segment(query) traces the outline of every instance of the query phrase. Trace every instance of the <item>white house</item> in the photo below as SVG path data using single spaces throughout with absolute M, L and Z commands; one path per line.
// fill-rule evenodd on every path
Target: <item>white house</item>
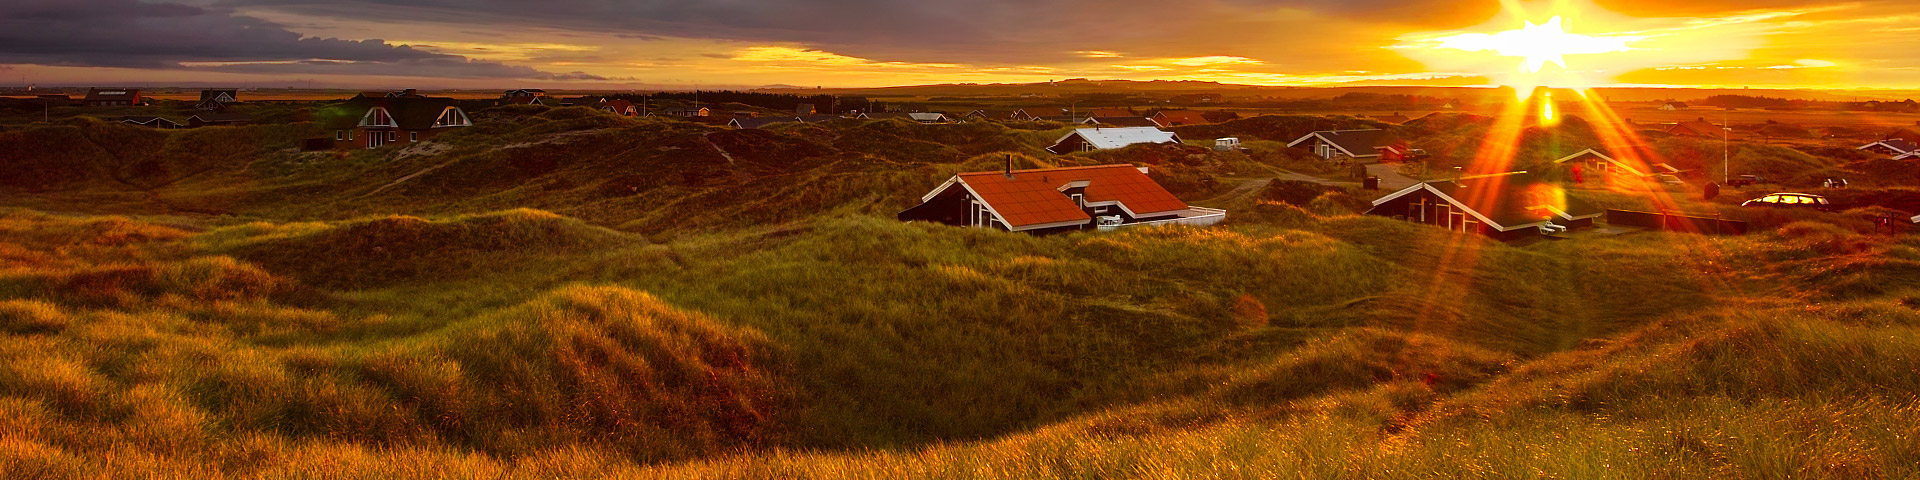
M 1081 128 L 1067 134 L 1046 150 L 1052 153 L 1063 154 L 1082 151 L 1117 149 L 1136 144 L 1179 144 L 1181 140 L 1176 134 L 1151 127 L 1128 127 L 1126 128 Z

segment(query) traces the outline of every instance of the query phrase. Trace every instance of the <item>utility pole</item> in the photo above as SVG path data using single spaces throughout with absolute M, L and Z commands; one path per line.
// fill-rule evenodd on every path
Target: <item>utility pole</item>
M 1727 145 L 1734 135 L 1734 123 L 1730 123 L 1726 114 L 1726 108 L 1720 108 L 1720 184 L 1725 184 L 1734 180 L 1734 157 Z

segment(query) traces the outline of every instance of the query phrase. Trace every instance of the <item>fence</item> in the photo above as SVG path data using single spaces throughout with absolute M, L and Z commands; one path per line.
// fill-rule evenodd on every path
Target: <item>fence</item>
M 1606 217 L 1609 224 L 1690 233 L 1726 235 L 1745 235 L 1748 230 L 1748 222 L 1728 220 L 1711 217 L 1698 217 L 1667 213 L 1660 213 L 1619 210 L 1608 210 Z
M 1192 207 L 1180 213 L 1177 218 L 1118 225 L 1104 225 L 1096 227 L 1101 231 L 1110 231 L 1125 228 L 1144 226 L 1179 225 L 1202 227 L 1214 225 L 1225 219 L 1226 214 L 1225 210 L 1200 207 Z

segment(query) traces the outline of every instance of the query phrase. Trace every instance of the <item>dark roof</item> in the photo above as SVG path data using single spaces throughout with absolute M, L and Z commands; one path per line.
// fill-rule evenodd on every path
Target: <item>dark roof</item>
M 390 91 L 364 91 L 360 92 L 349 100 L 375 99 L 384 98 L 437 98 L 419 94 L 417 90 L 413 89 Z
M 1319 131 L 1313 132 L 1289 144 L 1289 146 L 1294 146 L 1309 138 L 1317 136 L 1357 157 L 1379 155 L 1378 149 L 1393 146 L 1393 141 L 1384 130 L 1375 129 L 1357 130 Z
M 1554 163 L 1564 163 L 1589 157 L 1595 157 L 1633 171 L 1642 175 L 1654 174 L 1658 169 L 1654 165 L 1665 165 L 1663 156 L 1650 146 L 1642 144 L 1612 147 L 1606 146 L 1585 149 L 1570 155 L 1556 159 Z
M 800 123 L 801 119 L 794 117 L 760 117 L 756 118 L 748 117 L 736 117 L 730 123 L 742 129 L 757 129 L 776 124 L 789 123 Z
M 238 100 L 238 89 L 203 89 L 200 94 L 200 102 L 202 103 L 214 100 L 224 93 L 229 99 Z
M 957 179 L 964 184 L 1014 229 L 1027 226 L 1091 220 L 1090 216 L 1061 189 L 1068 184 L 1086 181 L 1084 197 L 1087 203 L 1116 202 L 1138 217 L 1184 210 L 1189 206 L 1132 165 L 1103 165 L 1097 166 L 1020 170 L 1012 171 L 1010 176 L 1004 171 L 972 172 L 957 175 Z
M 1724 132 L 1724 128 L 1703 119 L 1692 121 L 1686 121 L 1680 122 L 1667 130 L 1668 133 L 1679 135 L 1686 135 L 1690 134 L 1706 136 L 1721 136 Z
M 1502 231 L 1535 226 L 1550 218 L 1563 220 L 1601 215 L 1606 211 L 1584 201 L 1565 195 L 1563 190 L 1553 184 L 1512 176 L 1495 176 L 1460 180 L 1438 181 L 1419 184 L 1375 201 L 1375 205 L 1424 189 L 1438 194 L 1458 206 L 1470 211 Z
M 84 100 L 115 100 L 135 97 L 139 95 L 140 90 L 136 89 L 90 88 Z
M 197 118 L 204 123 L 234 123 L 251 121 L 251 116 L 244 113 L 200 113 L 188 118 L 189 122 Z
M 1906 153 L 1913 152 L 1920 149 L 1920 144 L 1900 138 L 1893 138 L 1895 139 L 1882 140 L 1859 148 L 1863 149 L 1878 145 L 1883 145 L 1896 150 L 1900 153 Z
M 1203 113 L 1191 110 L 1166 110 L 1158 113 L 1155 117 L 1167 123 L 1205 124 L 1209 122 Z
M 1159 127 L 1161 125 L 1151 119 L 1142 117 L 1090 117 L 1088 121 L 1102 126 L 1121 127 Z
M 450 98 L 415 96 L 410 97 L 374 98 L 359 98 L 346 102 L 353 114 L 344 118 L 345 127 L 355 126 L 367 112 L 376 107 L 385 108 L 394 119 L 398 128 L 406 130 L 430 130 L 448 107 L 456 107 L 457 101 Z
M 137 115 L 135 116 L 126 116 L 120 117 L 120 122 L 133 123 L 143 125 L 150 125 L 159 122 L 163 122 L 177 126 L 181 123 L 163 117 L 146 115 Z

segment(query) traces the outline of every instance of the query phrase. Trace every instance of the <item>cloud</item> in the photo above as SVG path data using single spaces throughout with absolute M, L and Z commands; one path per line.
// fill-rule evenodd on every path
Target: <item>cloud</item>
M 882 62 L 813 49 L 784 46 L 756 46 L 741 50 L 729 58 L 734 61 L 797 66 L 828 67 L 870 67 L 893 68 L 923 68 L 927 69 L 958 68 L 958 64 L 941 63 Z
M 596 81 L 623 80 L 630 81 L 634 79 L 630 78 L 621 78 L 617 79 L 588 73 L 579 71 L 555 74 L 544 74 L 534 77 L 538 79 L 547 80 L 574 81 Z
M 1409 32 L 1458 31 L 1483 24 L 1519 21 L 1501 13 L 1503 0 L 1195 0 L 1177 2 L 1082 0 L 548 0 L 536 6 L 513 0 L 0 0 L 0 62 L 180 69 L 182 62 L 217 62 L 194 68 L 264 72 L 376 72 L 386 75 L 545 79 L 638 75 L 654 81 L 871 85 L 950 81 L 1019 81 L 1071 76 L 1296 82 L 1312 78 L 1342 78 L 1357 68 L 1379 73 L 1357 81 L 1392 81 L 1384 76 L 1483 70 L 1426 65 L 1394 46 Z M 1858 0 L 1816 3 L 1803 0 L 1576 0 L 1519 0 L 1536 23 L 1557 4 L 1600 2 L 1624 15 L 1620 22 L 1581 22 L 1621 33 L 1740 28 L 1732 39 L 1698 43 L 1753 50 L 1768 65 L 1795 65 L 1794 59 L 1829 58 L 1842 66 L 1798 72 L 1885 72 L 1920 61 L 1910 24 L 1884 12 L 1915 12 L 1920 0 Z M 1696 17 L 1736 23 L 1711 27 L 1684 23 Z M 1711 55 L 1668 62 L 1677 65 L 1712 61 Z M 1889 21 L 1846 25 L 1830 23 L 1868 18 Z M 1655 38 L 1648 47 L 1689 47 Z M 533 45 L 590 45 L 591 51 Z M 400 39 L 392 41 L 312 38 L 323 37 Z M 1897 73 L 1909 84 L 1917 74 Z
M 533 9 L 518 0 L 222 0 L 239 8 L 306 17 L 326 17 L 350 21 L 356 12 L 383 11 L 418 22 L 497 25 L 504 32 L 541 28 L 688 39 L 726 40 L 753 45 L 793 45 L 881 62 L 958 63 L 986 66 L 1052 64 L 1114 58 L 1166 58 L 1216 54 L 1278 59 L 1285 51 L 1310 58 L 1309 50 L 1346 51 L 1370 29 L 1434 18 L 1435 14 L 1378 17 L 1344 15 L 1349 0 L 1196 0 L 1188 2 L 1125 2 L 1122 6 L 1108 0 L 952 0 L 937 2 L 886 0 L 550 0 Z M 1399 4 L 1397 0 L 1368 0 L 1382 5 Z M 1364 28 L 1346 28 L 1345 24 L 1373 24 Z
M 1175 65 L 1192 67 L 1226 65 L 1254 65 L 1265 64 L 1262 61 L 1244 57 L 1232 56 L 1204 56 L 1200 57 L 1181 58 L 1170 60 L 1167 62 Z
M 468 78 L 537 78 L 549 74 L 535 69 L 432 52 L 383 41 L 304 37 L 277 24 L 216 8 L 132 0 L 12 0 L 0 5 L 0 63 L 163 69 L 183 68 L 264 73 L 327 73 Z

